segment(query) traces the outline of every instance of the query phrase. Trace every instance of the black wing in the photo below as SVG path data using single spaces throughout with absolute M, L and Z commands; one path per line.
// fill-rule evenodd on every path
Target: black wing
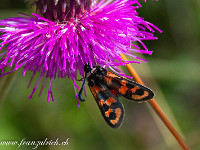
M 149 100 L 153 98 L 154 94 L 150 89 L 146 87 L 131 80 L 125 79 L 127 78 L 122 77 L 110 72 L 111 71 L 107 71 L 107 74 L 103 77 L 105 82 L 106 82 L 108 87 L 113 90 L 117 92 L 119 94 L 130 100 L 139 101 L 144 101 Z
M 88 84 L 91 91 L 94 97 L 101 112 L 101 113 L 105 120 L 108 124 L 110 126 L 113 128 L 118 128 L 121 124 L 123 120 L 124 114 L 124 110 L 123 106 L 116 96 L 115 97 L 112 93 L 103 83 L 101 84 L 96 81 L 91 85 L 90 82 L 92 81 L 88 81 L 89 84 Z

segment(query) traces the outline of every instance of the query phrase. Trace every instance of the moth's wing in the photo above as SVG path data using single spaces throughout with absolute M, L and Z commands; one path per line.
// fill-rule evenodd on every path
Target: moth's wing
M 154 94 L 150 89 L 146 87 L 131 80 L 126 79 L 126 78 L 119 76 L 109 71 L 107 71 L 107 73 L 104 77 L 104 81 L 106 82 L 108 87 L 113 90 L 115 91 L 126 98 L 130 100 L 139 101 L 144 101 L 149 100 L 153 98 Z
M 124 110 L 123 106 L 116 96 L 114 96 L 110 90 L 104 85 L 97 82 L 93 82 L 95 83 L 91 86 L 90 84 L 89 87 L 95 99 L 100 110 L 102 115 L 107 123 L 107 124 L 113 128 L 119 128 L 123 120 L 124 114 Z

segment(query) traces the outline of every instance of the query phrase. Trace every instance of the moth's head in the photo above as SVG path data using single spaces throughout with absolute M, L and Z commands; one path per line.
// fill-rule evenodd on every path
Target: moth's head
M 84 72 L 87 73 L 91 72 L 92 69 L 91 68 L 89 64 L 85 64 L 84 67 Z

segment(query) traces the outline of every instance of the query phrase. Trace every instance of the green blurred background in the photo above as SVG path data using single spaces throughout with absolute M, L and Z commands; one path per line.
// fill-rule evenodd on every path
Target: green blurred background
M 48 83 L 46 86 L 41 97 L 38 97 L 39 89 L 36 92 L 31 100 L 26 100 L 30 94 L 37 78 L 34 79 L 33 83 L 28 90 L 27 87 L 31 74 L 27 73 L 23 78 L 21 68 L 17 73 L 13 81 L 5 98 L 1 103 L 0 108 L 0 141 L 5 140 L 15 140 L 19 142 L 24 138 L 28 141 L 33 140 L 45 140 L 46 137 L 49 140 L 56 140 L 58 137 L 61 142 L 69 138 L 69 144 L 66 146 L 39 146 L 37 150 L 62 150 L 66 149 L 73 150 L 88 150 L 93 149 L 114 150 L 176 150 L 181 149 L 172 136 L 159 120 L 148 105 L 144 103 L 140 104 L 130 102 L 122 98 L 121 101 L 124 105 L 126 112 L 125 118 L 121 129 L 112 129 L 106 124 L 101 115 L 94 99 L 88 89 L 88 96 L 85 102 L 80 104 L 79 109 L 77 106 L 72 81 L 67 79 L 54 80 L 52 89 L 55 101 L 46 102 L 47 97 Z M 180 133 L 183 133 L 184 139 L 191 149 L 196 150 L 200 150 L 200 121 L 199 117 L 200 109 L 200 72 L 199 68 L 200 62 L 199 58 L 200 40 L 200 1 L 196 0 L 173 0 L 147 1 L 146 3 L 141 0 L 143 7 L 139 9 L 139 14 L 147 20 L 163 30 L 162 35 L 157 32 L 154 34 L 160 39 L 153 41 L 146 41 L 147 48 L 154 51 L 153 56 L 145 56 L 149 63 L 140 65 L 134 65 L 145 82 L 156 93 L 156 99 Z M 16 16 L 18 12 L 31 14 L 30 6 L 22 0 L 0 0 L 0 19 Z M 4 146 L 0 145 L 0 150 L 15 150 L 18 146 Z M 17 149 L 32 149 L 35 146 L 23 146 Z M 0 78 L 0 82 L 4 82 L 6 77 Z

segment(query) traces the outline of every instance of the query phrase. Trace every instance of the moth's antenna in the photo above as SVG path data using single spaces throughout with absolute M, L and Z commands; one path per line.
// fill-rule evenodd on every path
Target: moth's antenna
M 78 94 L 78 97 L 80 101 L 84 102 L 85 101 L 82 97 L 82 93 L 84 88 L 87 77 L 88 73 L 91 72 L 91 69 L 88 63 L 88 65 L 85 64 L 84 68 L 85 74 L 82 86 Z
M 84 102 L 85 101 L 82 97 L 82 94 L 84 86 L 86 81 L 87 75 L 89 73 L 85 73 L 85 75 L 83 83 L 81 88 L 78 94 L 78 97 L 80 101 Z

